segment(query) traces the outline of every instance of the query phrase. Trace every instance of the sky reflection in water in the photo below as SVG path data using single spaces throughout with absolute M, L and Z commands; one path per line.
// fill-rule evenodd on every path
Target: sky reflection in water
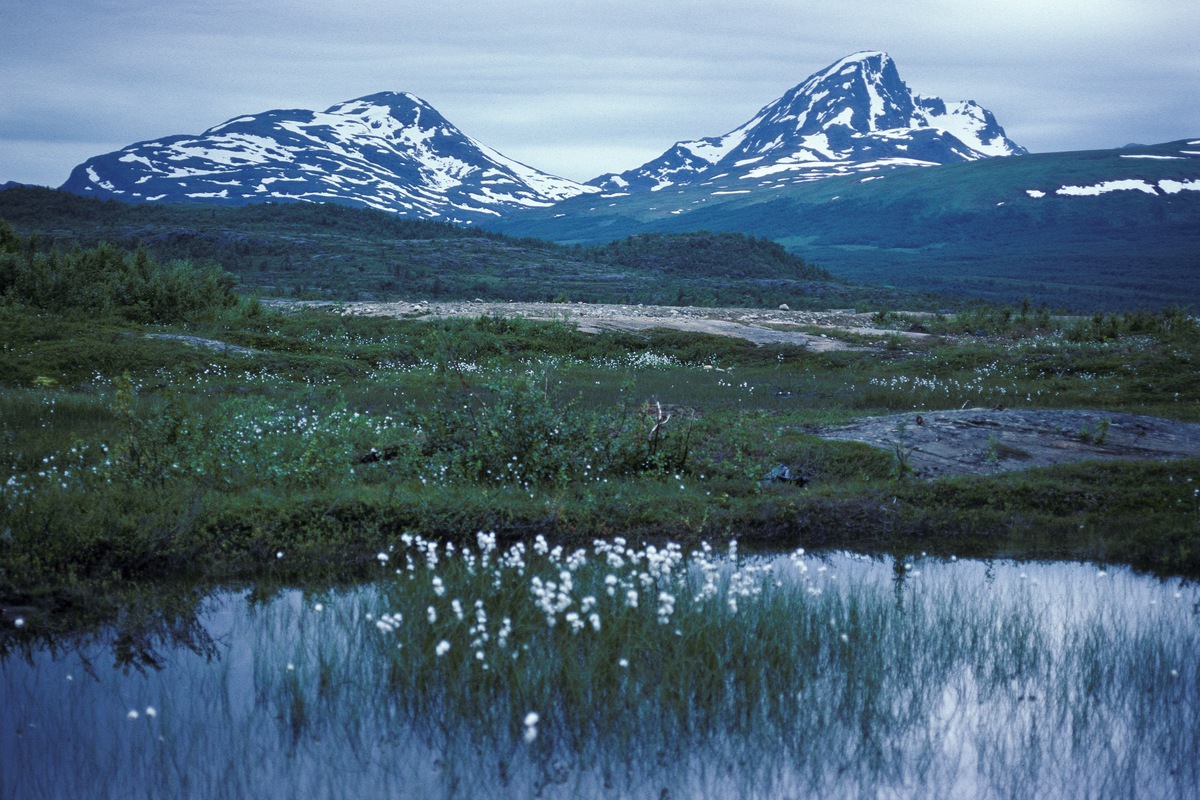
M 1107 795 L 1135 792 L 1141 797 L 1185 797 L 1200 777 L 1200 591 L 1195 584 L 1080 564 L 917 560 L 904 563 L 837 554 L 805 557 L 799 570 L 786 558 L 775 559 L 774 588 L 805 593 L 841 617 L 830 620 L 830 647 L 866 647 L 848 622 L 887 607 L 886 626 L 912 617 L 918 626 L 936 624 L 919 664 L 892 664 L 873 676 L 850 676 L 866 662 L 843 658 L 798 689 L 800 723 L 729 720 L 716 734 L 667 742 L 653 710 L 629 709 L 627 729 L 573 746 L 555 733 L 553 709 L 541 709 L 534 726 L 494 732 L 447 713 L 415 721 L 389 695 L 376 619 L 390 609 L 378 584 L 316 596 L 289 589 L 260 604 L 244 593 L 216 593 L 197 619 L 209 639 L 158 649 L 159 668 L 116 667 L 110 644 L 61 642 L 0 664 L 0 797 L 529 797 L 649 796 L 696 797 L 920 796 Z M 857 692 L 878 693 L 850 709 L 841 693 L 852 679 Z M 978 648 L 948 649 L 944 638 L 980 637 Z M 433 698 L 429 708 L 448 708 L 454 703 Z M 888 681 L 903 666 L 904 686 Z

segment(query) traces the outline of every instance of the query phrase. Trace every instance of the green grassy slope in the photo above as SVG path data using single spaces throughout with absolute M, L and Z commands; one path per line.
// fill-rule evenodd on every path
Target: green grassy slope
M 703 186 L 626 197 L 578 198 L 546 212 L 528 212 L 502 221 L 493 227 L 515 235 L 535 235 L 558 241 L 594 243 L 633 233 L 710 229 L 770 237 L 842 278 L 909 288 L 977 294 L 1007 301 L 1029 295 L 1035 301 L 1076 308 L 1158 306 L 1173 302 L 1200 305 L 1200 191 L 1163 191 L 1190 182 L 1200 186 L 1200 145 L 1176 142 L 1117 150 L 1040 154 L 923 169 L 901 169 L 870 176 L 854 176 L 736 195 L 715 195 Z M 1113 181 L 1141 181 L 1152 193 L 1130 188 L 1093 195 L 1059 194 L 1066 187 L 1090 187 Z

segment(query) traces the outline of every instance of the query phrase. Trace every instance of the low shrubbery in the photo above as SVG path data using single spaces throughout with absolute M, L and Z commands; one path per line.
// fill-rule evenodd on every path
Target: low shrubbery
M 164 265 L 157 263 L 144 248 L 131 253 L 107 244 L 88 249 L 52 250 L 48 253 L 38 252 L 35 241 L 17 236 L 8 224 L 0 220 L 0 301 L 52 312 L 67 312 L 105 318 L 114 317 L 134 322 L 151 323 L 173 323 L 214 314 L 238 304 L 238 297 L 233 293 L 234 277 L 216 268 L 198 269 L 186 262 L 178 261 Z

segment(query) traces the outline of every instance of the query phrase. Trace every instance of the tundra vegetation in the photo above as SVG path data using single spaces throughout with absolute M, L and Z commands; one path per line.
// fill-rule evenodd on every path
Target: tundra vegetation
M 971 589 L 951 585 L 911 601 L 899 593 L 924 561 L 967 557 L 1089 560 L 1180 576 L 1200 575 L 1200 461 L 1086 463 L 993 476 L 922 479 L 905 468 L 903 454 L 818 437 L 818 426 L 881 413 L 970 407 L 1091 408 L 1200 421 L 1200 325 L 1182 309 L 1066 318 L 1035 308 L 978 308 L 921 320 L 881 311 L 880 323 L 923 327 L 932 337 L 827 353 L 675 332 L 583 334 L 567 324 L 505 318 L 389 320 L 302 309 L 284 313 L 235 293 L 228 275 L 108 247 L 47 252 L 0 227 L 0 599 L 7 610 L 0 655 L 25 654 L 65 627 L 115 623 L 118 663 L 155 667 L 155 636 L 206 653 L 190 622 L 211 586 L 249 583 L 264 602 L 280 585 L 326 586 L 371 579 L 373 595 L 338 594 L 337 633 L 267 619 L 294 652 L 292 669 L 263 661 L 278 645 L 260 642 L 256 684 L 293 743 L 322 741 L 328 724 L 346 732 L 370 715 L 415 724 L 420 747 L 444 751 L 448 737 L 501 728 L 512 733 L 488 769 L 535 763 L 521 780 L 546 782 L 564 753 L 589 758 L 587 769 L 644 759 L 671 760 L 670 741 L 701 755 L 721 730 L 719 763 L 744 766 L 765 744 L 819 729 L 828 732 L 826 754 L 853 753 L 844 770 L 814 755 L 802 784 L 842 792 L 912 785 L 910 770 L 938 761 L 941 735 L 907 712 L 947 701 L 928 693 L 951 682 L 961 698 L 1031 697 L 1054 691 L 1049 718 L 1021 713 L 1016 738 L 978 743 L 1002 764 L 1024 763 L 1045 718 L 1074 725 L 1078 755 L 1096 738 L 1145 741 L 1172 776 L 1162 794 L 1195 784 L 1195 726 L 1169 724 L 1196 703 L 1195 616 L 1153 627 L 1068 626 L 1027 605 L 971 604 Z M 840 549 L 894 558 L 897 589 L 782 583 L 738 558 L 714 559 L 735 539 L 745 553 Z M 1120 747 L 1097 789 L 1137 786 L 1152 760 L 1126 763 Z M 131 603 L 129 597 L 164 582 L 182 590 L 182 607 Z M 999 780 L 997 794 L 1021 795 L 1044 778 L 1037 765 Z M 928 747 L 890 750 L 896 731 Z M 888 681 L 895 663 L 925 672 Z M 1067 637 L 1052 655 L 1040 648 L 1050 635 Z M 817 569 L 796 555 L 795 570 Z
M 483 530 L 519 538 L 541 533 L 569 543 L 611 533 L 688 542 L 732 536 L 776 549 L 795 545 L 1098 559 L 1193 575 L 1199 568 L 1197 462 L 1085 464 L 986 478 L 909 480 L 895 454 L 813 435 L 817 425 L 895 411 L 997 406 L 1109 409 L 1191 421 L 1200 419 L 1200 329 L 1185 312 L 1103 314 L 1066 320 L 1032 309 L 978 309 L 921 323 L 938 335 L 920 343 L 894 341 L 882 349 L 820 353 L 672 332 L 583 334 L 565 325 L 494 317 L 437 321 L 353 318 L 322 310 L 281 313 L 234 294 L 227 275 L 106 247 L 43 255 L 6 229 L 0 258 L 3 473 L 0 482 L 0 560 L 8 593 L 24 594 L 85 581 L 115 581 L 187 574 L 242 576 L 283 569 L 273 558 L 281 548 L 292 554 L 286 569 L 340 575 L 369 563 L 381 544 L 402 531 L 450 539 Z M 803 483 L 764 480 L 781 463 L 806 479 Z

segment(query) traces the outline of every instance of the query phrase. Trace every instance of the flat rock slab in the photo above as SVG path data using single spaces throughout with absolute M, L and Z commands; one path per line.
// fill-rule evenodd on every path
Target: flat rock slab
M 160 333 L 146 333 L 145 338 L 175 341 L 194 347 L 242 355 L 255 355 L 261 352 L 255 349 L 220 341 L 186 334 Z
M 1160 418 L 1102 411 L 1027 409 L 969 409 L 961 410 L 916 412 L 862 419 L 851 424 L 823 429 L 819 434 L 825 438 L 861 442 L 902 454 L 911 470 L 918 476 L 933 478 L 950 474 L 992 474 L 1084 460 L 1163 460 L 1200 457 L 1200 424 L 1179 422 Z

